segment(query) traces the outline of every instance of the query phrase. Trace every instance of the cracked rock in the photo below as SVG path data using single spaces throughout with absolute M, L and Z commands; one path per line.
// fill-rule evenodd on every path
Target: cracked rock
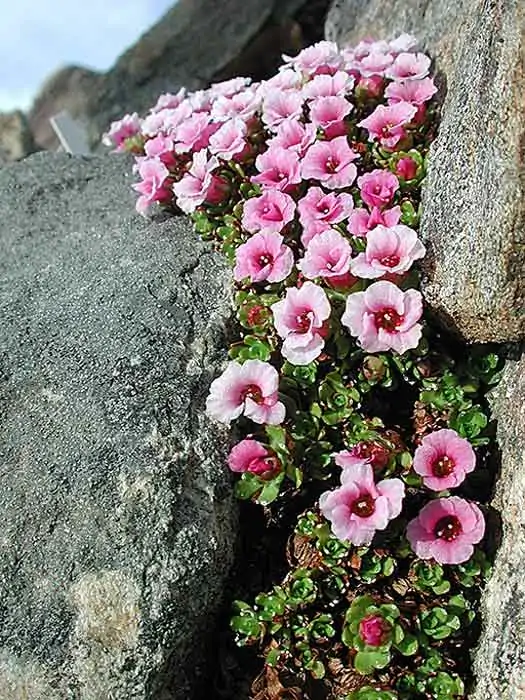
M 86 159 L 46 152 L 0 170 L 0 533 L 0 697 L 4 700 L 187 700 L 198 697 L 207 674 L 206 653 L 236 541 L 236 511 L 225 463 L 226 432 L 207 421 L 202 410 L 209 385 L 225 358 L 225 330 L 230 314 L 230 276 L 224 262 L 201 243 L 185 218 L 150 222 L 135 214 L 130 160 L 116 156 Z

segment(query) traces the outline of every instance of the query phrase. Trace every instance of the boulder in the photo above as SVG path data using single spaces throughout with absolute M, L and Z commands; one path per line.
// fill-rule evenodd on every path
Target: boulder
M 227 431 L 209 423 L 202 410 L 209 385 L 225 358 L 225 330 L 230 313 L 230 275 L 224 262 L 199 241 L 187 219 L 150 222 L 135 214 L 129 160 L 118 156 L 84 158 L 44 152 L 0 170 L 0 522 L 0 698 L 7 700 L 187 700 L 194 698 L 210 667 L 206 647 L 212 643 L 214 620 L 233 558 L 237 529 L 237 513 L 225 461 Z
M 0 164 L 12 161 L 20 160 L 37 150 L 33 137 L 26 118 L 22 111 L 17 110 L 9 113 L 0 113 Z
M 179 0 L 166 14 L 117 60 L 114 66 L 104 75 L 78 68 L 65 68 L 46 83 L 30 110 L 29 118 L 38 142 L 44 148 L 55 148 L 59 145 L 48 123 L 49 115 L 66 108 L 74 118 L 84 121 L 91 133 L 92 142 L 95 147 L 111 122 L 129 112 L 144 112 L 151 107 L 162 92 L 175 92 L 182 86 L 192 89 L 204 88 L 215 80 L 224 80 L 241 75 L 258 79 L 270 76 L 280 63 L 282 53 L 295 52 L 307 43 L 321 38 L 324 18 L 330 0 L 220 0 Z
M 522 568 L 525 557 L 525 514 L 523 506 L 525 502 L 525 345 L 515 353 L 515 358 L 507 361 L 502 380 L 489 398 L 493 416 L 497 421 L 497 435 L 501 460 L 501 470 L 496 485 L 493 506 L 501 513 L 502 533 L 492 575 L 488 582 L 483 599 L 483 630 L 475 660 L 477 687 L 471 700 L 525 700 L 525 576 Z
M 525 336 L 525 255 L 523 134 L 525 130 L 525 110 L 521 107 L 525 81 L 523 62 L 523 37 L 525 29 L 525 14 L 520 0 L 388 0 L 337 0 L 330 10 L 326 25 L 327 38 L 340 42 L 356 42 L 366 36 L 389 38 L 403 32 L 412 32 L 434 59 L 444 100 L 439 132 L 431 150 L 428 175 L 424 192 L 421 231 L 429 250 L 424 269 L 423 291 L 427 301 L 449 327 L 454 329 L 469 342 L 498 342 L 517 341 Z

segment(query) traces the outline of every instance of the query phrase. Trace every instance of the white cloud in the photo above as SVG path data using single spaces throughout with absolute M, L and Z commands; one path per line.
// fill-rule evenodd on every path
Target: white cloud
M 14 0 L 3 4 L 0 23 L 0 112 L 18 107 L 27 108 L 36 92 L 49 75 L 63 65 L 77 64 L 105 71 L 114 63 L 115 59 L 160 17 L 176 0 L 58 0 Z

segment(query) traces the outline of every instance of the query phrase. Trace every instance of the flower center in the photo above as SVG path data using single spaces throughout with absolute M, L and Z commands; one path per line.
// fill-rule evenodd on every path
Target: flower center
M 394 267 L 398 265 L 400 260 L 399 256 L 395 255 L 386 256 L 380 259 L 380 263 L 385 266 L 388 267 Z
M 374 315 L 376 327 L 393 333 L 403 321 L 403 317 L 398 314 L 393 308 L 386 308 L 375 313 Z
M 462 528 L 460 520 L 455 515 L 449 515 L 440 519 L 436 524 L 434 530 L 435 536 L 448 542 L 455 540 L 462 532 Z
M 367 518 L 371 516 L 375 511 L 375 500 L 369 493 L 363 494 L 356 500 L 352 503 L 351 508 L 351 512 L 359 517 Z
M 390 136 L 390 133 L 394 125 L 390 123 L 388 123 L 381 128 L 381 135 L 385 138 Z
M 274 257 L 269 254 L 264 254 L 259 257 L 259 258 L 258 262 L 260 267 L 262 268 L 273 263 L 273 258 Z
M 450 475 L 454 470 L 455 466 L 455 462 L 451 458 L 446 455 L 443 455 L 435 461 L 432 465 L 432 472 L 434 476 L 439 477 L 445 477 Z
M 255 403 L 259 404 L 263 402 L 263 398 L 262 393 L 260 387 L 254 384 L 250 384 L 242 391 L 241 396 L 242 402 L 249 398 L 253 400 Z
M 331 173 L 335 173 L 337 170 L 339 166 L 339 162 L 337 158 L 336 157 L 331 155 L 327 159 L 325 164 L 325 168 L 327 172 Z
M 296 331 L 300 333 L 305 333 L 309 331 L 311 327 L 311 323 L 310 312 L 306 311 L 296 317 L 296 327 L 297 325 Z

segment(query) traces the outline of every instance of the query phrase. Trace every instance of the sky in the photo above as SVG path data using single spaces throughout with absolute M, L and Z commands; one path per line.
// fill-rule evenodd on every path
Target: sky
M 27 109 L 46 78 L 62 66 L 76 64 L 99 70 L 107 70 L 121 53 L 138 39 L 141 34 L 159 19 L 176 0 L 0 0 L 1 9 L 0 26 L 0 111 L 8 111 L 16 108 Z

